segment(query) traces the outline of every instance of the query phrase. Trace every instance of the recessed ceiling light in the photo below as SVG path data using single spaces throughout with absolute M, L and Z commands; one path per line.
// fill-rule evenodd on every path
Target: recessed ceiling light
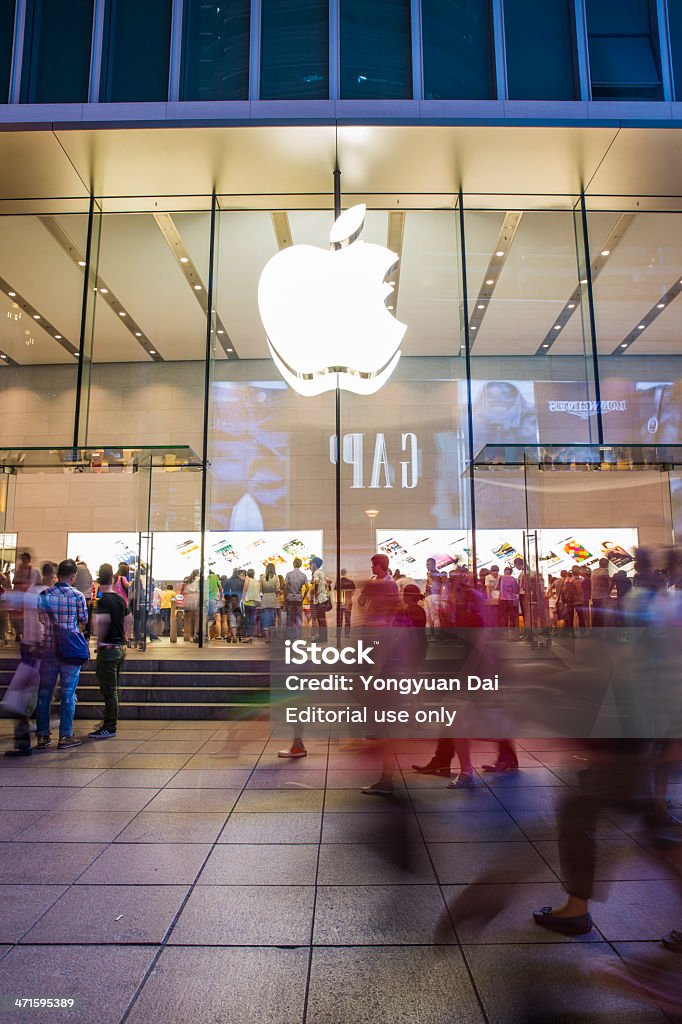
M 217 331 L 218 334 L 224 334 L 224 330 L 219 328 Z
M 638 324 L 638 330 L 642 330 L 645 329 L 645 325 L 644 324 L 640 324 L 639 326 Z
M 544 348 L 548 348 L 549 346 L 549 344 L 548 343 L 544 343 L 542 347 Z
M 188 257 L 184 256 L 181 256 L 179 259 L 180 262 L 184 264 L 188 262 L 189 262 Z
M 121 310 L 120 312 L 119 310 L 119 316 L 124 317 L 127 315 L 125 311 Z
M 502 250 L 498 250 L 495 254 L 497 257 L 501 257 L 504 256 L 504 251 Z
M 155 355 L 156 354 L 156 350 L 151 350 L 151 349 L 149 350 L 151 355 Z
M 196 284 L 194 287 L 194 289 L 198 291 L 202 289 L 202 287 L 200 284 Z
M 575 303 L 569 303 L 567 308 L 570 309 L 576 308 L 575 307 Z
M 627 343 L 622 343 L 621 346 L 621 348 L 627 348 Z
M 141 332 L 135 332 L 135 336 L 137 337 L 141 337 L 142 336 Z
M 79 259 L 78 264 L 81 267 L 85 267 L 86 265 L 86 261 L 82 260 L 80 260 Z
M 78 350 L 77 350 L 73 352 L 74 357 L 78 357 L 80 353 L 79 352 Z
M 228 347 L 227 352 L 231 352 L 230 353 L 234 351 L 232 348 L 229 348 Z
M 106 288 L 101 288 L 100 291 L 101 294 L 108 294 L 108 289 Z
M 0 357 L 3 359 L 7 359 L 7 355 L 3 353 L 0 355 Z
M 485 283 L 487 284 L 485 285 L 491 285 L 494 283 L 494 279 L 487 279 Z
M 665 307 L 665 304 L 662 302 L 657 305 L 657 308 L 662 309 Z
M 56 334 L 55 337 L 56 340 L 61 340 L 62 338 L 62 336 L 58 334 Z
M 561 329 L 561 325 L 554 325 L 554 330 L 559 330 Z
M 610 254 L 610 250 L 606 249 L 601 251 L 601 255 L 604 257 L 608 257 Z
M 33 317 L 34 319 L 39 320 L 41 318 L 39 314 L 34 314 Z
M 587 283 L 587 279 L 581 279 L 579 283 L 582 285 L 586 285 Z
M 472 325 L 470 329 L 473 331 L 474 331 L 478 328 L 477 327 L 476 325 Z
M 13 297 L 12 298 L 16 297 L 16 292 L 12 291 L 8 292 L 9 297 Z
M 478 304 L 477 307 L 479 309 L 483 309 L 485 308 L 484 304 Z

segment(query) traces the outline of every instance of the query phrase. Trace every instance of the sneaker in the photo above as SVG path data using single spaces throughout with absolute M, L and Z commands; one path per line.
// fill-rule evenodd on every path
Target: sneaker
M 102 726 L 96 730 L 88 734 L 88 738 L 96 740 L 112 738 L 116 737 L 116 731 L 111 731 L 107 729 Z
M 36 752 L 44 751 L 52 746 L 51 736 L 38 736 L 37 739 Z
M 72 735 L 67 737 L 60 737 L 58 744 L 58 750 L 70 749 L 81 745 L 83 741 Z
M 291 758 L 289 759 L 301 758 L 307 756 L 307 750 L 302 747 L 293 747 L 278 751 L 278 757 L 283 758 Z
M 16 747 L 12 749 L 5 751 L 4 754 L 5 757 L 23 757 L 32 755 L 32 750 L 30 746 L 26 747 Z
M 458 776 L 450 782 L 448 784 L 446 788 L 455 790 L 458 789 L 474 788 L 476 786 L 473 775 L 469 773 L 464 773 L 460 772 Z

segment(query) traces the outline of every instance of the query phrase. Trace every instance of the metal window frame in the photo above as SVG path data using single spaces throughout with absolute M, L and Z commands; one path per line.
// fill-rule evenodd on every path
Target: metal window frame
M 672 62 L 672 55 L 668 14 L 668 6 L 666 0 L 655 0 L 656 35 L 658 40 L 663 102 L 671 102 L 675 99 L 674 80 Z
M 261 91 L 261 44 L 262 22 L 262 9 L 261 0 L 250 0 L 250 22 L 249 29 L 250 33 L 249 56 L 249 79 L 248 92 L 249 100 L 256 101 L 260 99 Z
M 169 66 L 168 97 L 170 102 L 180 101 L 183 46 L 184 12 L 184 0 L 172 0 Z
M 341 74 L 340 45 L 340 0 L 329 0 L 329 46 L 328 69 L 329 100 L 340 100 Z
M 579 101 L 588 101 L 592 100 L 587 24 L 587 19 L 585 5 L 585 0 L 574 0 L 574 12 L 575 38 L 579 96 Z
M 423 64 L 422 24 L 421 15 L 421 0 L 410 0 L 411 8 L 411 39 L 412 61 L 412 99 L 421 101 L 424 97 Z
M 8 100 L 10 104 L 20 103 L 21 85 L 25 39 L 27 0 L 16 0 L 11 67 Z
M 107 13 L 106 7 L 109 0 L 94 0 L 91 45 L 90 73 L 89 77 L 88 103 L 97 103 L 100 99 L 100 95 L 103 58 L 104 32 L 104 24 Z
M 495 71 L 495 98 L 499 100 L 508 100 L 508 89 L 506 65 L 506 43 L 505 36 L 503 0 L 491 0 L 491 24 L 493 35 L 494 65 Z

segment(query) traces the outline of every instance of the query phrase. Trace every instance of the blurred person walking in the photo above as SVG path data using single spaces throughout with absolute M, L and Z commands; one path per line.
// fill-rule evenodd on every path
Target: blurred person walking
M 293 562 L 293 569 L 287 573 L 284 579 L 284 591 L 287 635 L 292 638 L 300 638 L 301 629 L 303 596 L 304 590 L 307 586 L 307 575 L 301 570 L 302 562 L 297 556 Z
M 58 749 L 68 749 L 80 745 L 82 741 L 73 736 L 73 723 L 76 701 L 76 691 L 82 666 L 89 657 L 87 642 L 82 634 L 87 623 L 87 606 L 82 593 L 73 587 L 78 567 L 72 559 L 64 559 L 57 568 L 57 583 L 40 594 L 38 604 L 39 617 L 43 630 L 43 646 L 40 667 L 40 678 L 36 714 L 37 751 L 45 750 L 51 746 L 50 722 L 50 708 L 57 680 L 60 679 L 60 721 Z
M 355 584 L 347 575 L 347 569 L 342 568 L 340 577 L 335 586 L 339 611 L 338 624 L 344 628 L 344 634 L 346 637 L 350 636 L 352 611 L 354 594 L 356 589 Z M 396 579 L 397 584 L 400 589 L 400 580 Z
M 99 567 L 99 577 L 101 593 L 93 620 L 93 626 L 97 641 L 97 653 L 95 667 L 96 676 L 104 702 L 104 714 L 101 726 L 89 734 L 89 738 L 96 740 L 112 738 L 116 736 L 118 719 L 120 674 L 124 662 L 126 646 L 131 624 L 132 617 L 120 595 L 113 591 L 113 570 L 111 564 L 105 563 Z

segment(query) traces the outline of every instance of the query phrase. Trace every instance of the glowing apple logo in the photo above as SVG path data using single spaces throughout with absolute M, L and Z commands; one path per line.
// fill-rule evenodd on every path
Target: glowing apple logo
M 357 240 L 364 224 L 366 206 L 358 205 L 347 210 L 336 220 L 330 233 L 330 251 L 302 243 L 280 250 L 265 266 L 259 282 L 258 305 L 273 359 L 286 382 L 302 395 L 313 396 L 338 387 L 363 395 L 370 395 L 379 390 L 391 376 L 400 358 L 400 345 L 407 327 L 391 314 L 385 303 L 394 287 L 384 279 L 397 265 L 398 256 L 385 247 Z

